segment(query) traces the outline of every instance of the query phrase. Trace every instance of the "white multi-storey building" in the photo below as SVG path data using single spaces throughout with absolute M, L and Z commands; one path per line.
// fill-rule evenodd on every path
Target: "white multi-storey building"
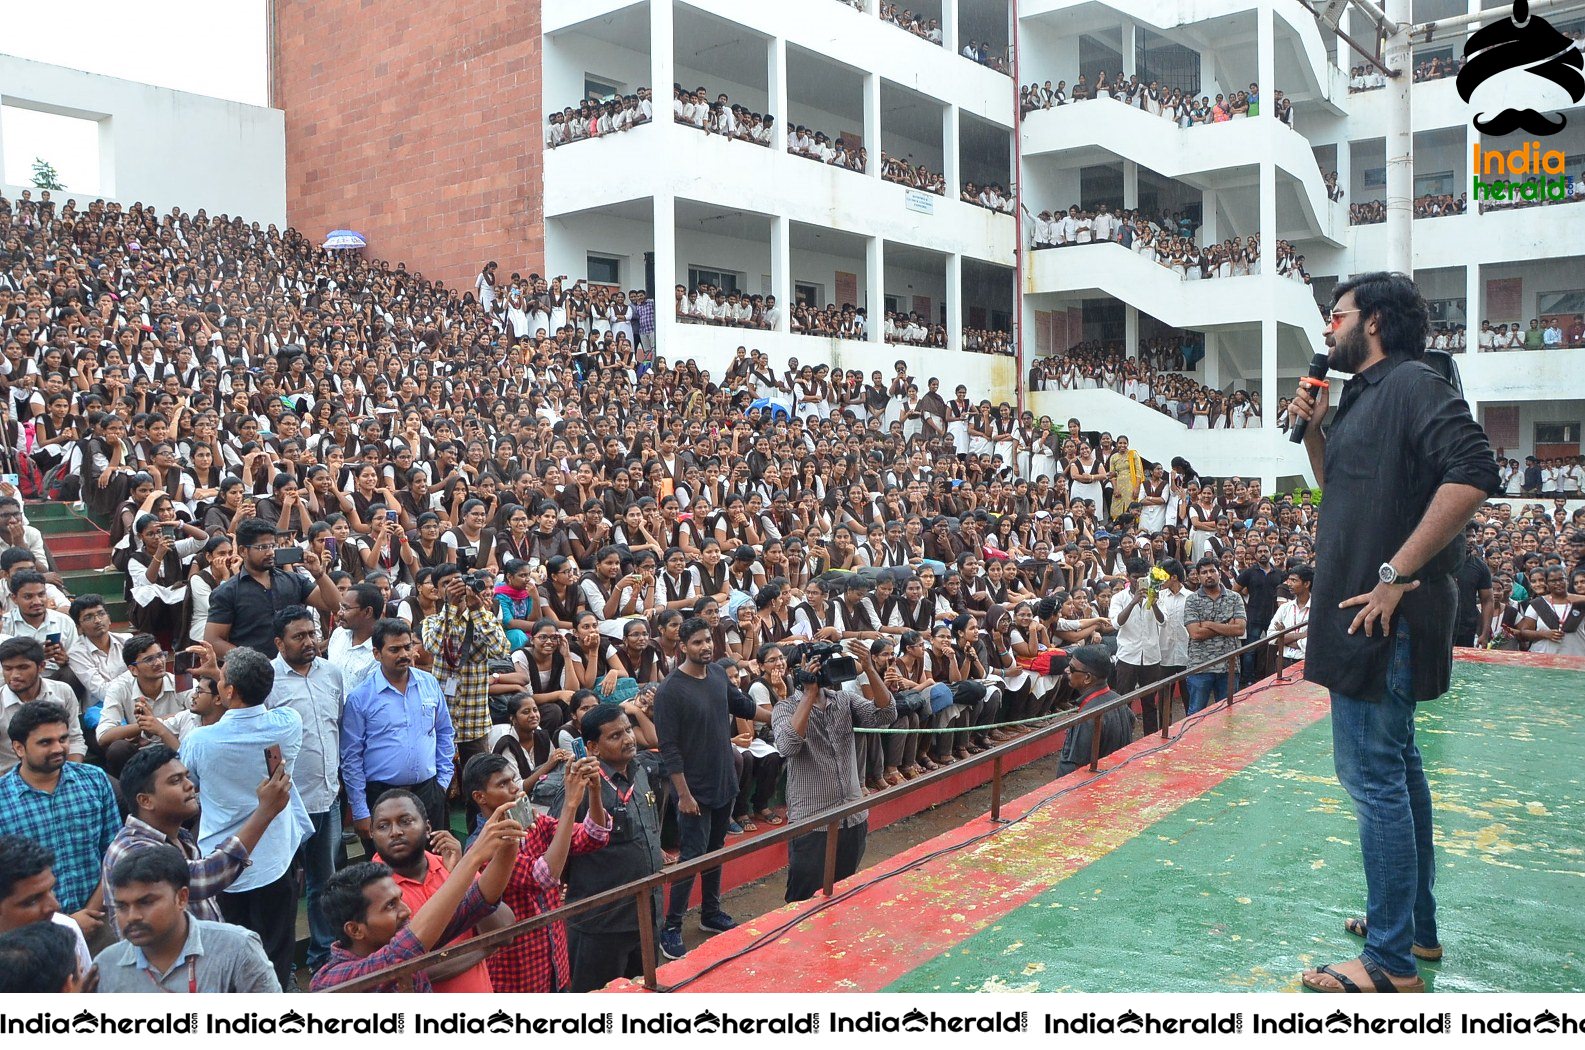
M 685 353 L 718 375 L 740 344 L 764 350 L 773 358 L 893 373 L 892 362 L 906 360 L 915 376 L 938 376 L 948 397 L 957 383 L 997 400 L 1013 400 L 1018 388 L 1017 360 L 961 351 L 963 328 L 1012 328 L 1018 227 L 1013 217 L 959 201 L 962 182 L 1012 184 L 1014 89 L 1012 78 L 961 56 L 957 38 L 992 39 L 1004 53 L 1011 28 L 1005 2 L 930 0 L 924 5 L 943 27 L 941 46 L 880 19 L 876 0 L 865 11 L 838 0 L 744 1 L 707 7 L 659 0 L 637 3 L 548 0 L 543 5 L 543 92 L 547 112 L 582 99 L 653 89 L 655 121 L 631 131 L 547 150 L 544 163 L 547 273 L 585 275 L 625 288 L 646 285 L 656 289 L 659 344 L 676 346 L 672 288 L 701 283 L 776 297 L 780 316 L 775 332 L 688 325 Z M 776 118 L 769 148 L 707 134 L 671 119 L 674 84 Z M 792 334 L 789 307 L 796 299 L 820 305 L 851 303 L 867 311 L 868 341 L 839 340 Z M 785 129 L 799 125 L 867 151 L 869 164 L 861 173 L 788 153 Z M 883 320 L 885 311 L 916 312 L 947 328 L 952 344 L 943 351 L 884 345 Z M 881 179 L 882 152 L 944 175 L 947 192 L 938 196 Z
M 1036 412 L 1106 422 L 1152 452 L 1170 445 L 1207 474 L 1256 473 L 1270 483 L 1309 471 L 1275 426 L 1277 405 L 1322 345 L 1321 305 L 1341 276 L 1387 267 L 1386 225 L 1349 225 L 1348 205 L 1385 198 L 1386 90 L 1349 91 L 1349 70 L 1362 61 L 1303 6 L 1290 0 L 1026 0 L 1018 4 L 1020 79 L 1026 84 L 1123 75 L 1212 98 L 1256 86 L 1262 103 L 1259 117 L 1185 128 L 1107 98 L 1031 112 L 1022 123 L 1022 199 L 1026 211 L 1099 205 L 1193 214 L 1200 243 L 1257 237 L 1262 260 L 1273 260 L 1278 239 L 1291 242 L 1311 277 L 1310 285 L 1281 277 L 1267 264 L 1258 275 L 1190 282 L 1113 244 L 1033 253 L 1026 269 L 1025 353 L 1055 352 L 1084 338 L 1123 338 L 1133 351 L 1142 329 L 1175 328 L 1204 334 L 1205 357 L 1194 377 L 1210 386 L 1260 392 L 1267 427 L 1260 431 L 1193 431 L 1107 391 L 1042 392 L 1029 400 Z M 1585 311 L 1585 275 L 1580 246 L 1585 230 L 1585 198 L 1567 204 L 1458 214 L 1413 221 L 1414 270 L 1438 326 L 1468 325 L 1469 350 L 1457 357 L 1467 397 L 1494 440 L 1509 456 L 1578 454 L 1585 393 L 1581 350 L 1476 353 L 1481 321 L 1523 325 Z M 1470 194 L 1476 132 L 1451 76 L 1414 83 L 1411 93 L 1416 196 Z M 1585 130 L 1577 120 L 1542 146 L 1565 154 L 1568 174 L 1585 179 Z M 1416 0 L 1414 22 L 1481 12 L 1480 0 Z M 1416 62 L 1456 62 L 1466 37 L 1462 30 L 1416 46 Z M 1275 119 L 1271 103 L 1278 91 L 1293 101 L 1292 131 Z M 1355 40 L 1371 40 L 1372 29 L 1352 13 L 1340 28 Z M 1480 142 L 1485 149 L 1512 150 L 1532 137 L 1521 134 Z M 1334 170 L 1345 195 L 1334 203 L 1324 177 Z M 1510 5 L 1486 0 L 1494 18 Z
M 1295 0 L 929 0 L 897 5 L 940 32 L 939 46 L 884 19 L 879 0 L 740 1 L 729 5 L 546 0 L 543 9 L 545 108 L 651 87 L 656 120 L 627 133 L 547 151 L 544 205 L 548 272 L 657 288 L 661 345 L 677 328 L 669 288 L 703 282 L 774 296 L 783 308 L 774 333 L 688 325 L 684 346 L 702 367 L 722 369 L 738 346 L 868 372 L 904 359 L 912 372 L 1063 420 L 1071 416 L 1129 435 L 1149 456 L 1186 455 L 1203 473 L 1259 475 L 1269 487 L 1307 475 L 1309 466 L 1276 426 L 1277 406 L 1323 345 L 1321 306 L 1339 277 L 1386 266 L 1385 224 L 1350 226 L 1349 205 L 1385 197 L 1386 91 L 1350 91 L 1353 51 Z M 1420 218 L 1413 223 L 1415 272 L 1439 325 L 1468 324 L 1470 349 L 1458 359 L 1468 400 L 1508 455 L 1577 451 L 1585 398 L 1580 349 L 1480 354 L 1474 349 L 1481 320 L 1510 324 L 1585 311 L 1585 203 Z M 1258 392 L 1265 411 L 1263 429 L 1196 431 L 1109 390 L 1028 391 L 1031 361 L 1088 339 L 1122 340 L 1132 355 L 1142 337 L 1186 331 L 1205 352 L 1192 377 L 1210 387 Z M 1199 243 L 1255 238 L 1266 265 L 1251 275 L 1191 282 L 1115 243 L 1031 252 L 1032 221 L 1040 211 L 1101 206 L 1193 215 Z M 1018 80 L 1025 85 L 1122 75 L 1212 98 L 1255 86 L 1262 101 L 1258 117 L 1186 128 L 1108 98 L 1019 114 L 1017 83 L 960 53 L 972 41 L 997 56 L 1015 53 Z M 1416 195 L 1469 193 L 1476 133 L 1451 77 L 1417 82 L 1412 90 Z M 671 119 L 674 84 L 776 117 L 769 149 L 705 134 Z M 791 334 L 788 306 L 796 300 L 864 306 L 871 322 L 867 343 Z M 785 129 L 791 125 L 867 147 L 868 171 L 840 170 L 787 153 Z M 911 310 L 946 326 L 952 341 L 947 351 L 881 345 L 882 314 Z M 963 327 L 1005 327 L 1015 315 L 1022 322 L 1018 360 L 962 352 Z M 947 194 L 933 197 L 880 179 L 881 151 L 944 174 Z M 957 191 L 967 182 L 1016 186 L 1020 220 L 960 202 Z M 1585 177 L 1585 120 L 1546 143 L 1566 153 L 1569 174 Z M 1481 11 L 1482 0 L 1416 0 L 1415 22 Z M 1463 31 L 1417 45 L 1416 60 L 1457 59 Z M 1279 240 L 1303 256 L 1309 284 L 1275 272 Z M 1293 101 L 1292 127 L 1275 118 L 1277 92 Z M 1340 28 L 1358 40 L 1371 31 L 1352 15 Z M 1334 201 L 1325 179 L 1333 171 L 1345 195 Z

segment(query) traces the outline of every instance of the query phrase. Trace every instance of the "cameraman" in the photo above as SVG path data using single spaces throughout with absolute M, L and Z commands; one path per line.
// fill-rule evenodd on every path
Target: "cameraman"
M 794 692 L 774 706 L 771 718 L 774 744 L 787 761 L 787 817 L 792 823 L 864 797 L 857 766 L 854 727 L 874 728 L 890 725 L 897 717 L 891 694 L 866 645 L 856 641 L 849 646 L 863 672 L 873 701 L 855 689 L 856 682 L 838 691 L 821 671 L 837 650 L 829 643 L 810 643 L 797 652 Z M 825 834 L 819 830 L 790 841 L 786 902 L 811 899 L 823 884 Z M 835 878 L 839 880 L 851 876 L 858 868 L 864 853 L 867 835 L 867 813 L 862 811 L 844 818 L 838 837 Z
M 421 625 L 421 645 L 434 659 L 432 670 L 447 701 L 462 766 L 473 755 L 487 752 L 486 739 L 491 726 L 488 699 L 490 658 L 508 658 L 511 651 L 490 593 L 492 578 L 486 570 L 463 573 L 455 562 L 438 565 L 433 579 L 444 603 L 440 611 L 426 618 Z

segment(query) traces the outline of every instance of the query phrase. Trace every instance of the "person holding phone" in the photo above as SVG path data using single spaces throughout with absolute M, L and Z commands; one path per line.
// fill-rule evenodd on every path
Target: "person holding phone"
M 563 788 L 559 816 L 532 814 L 515 763 L 503 754 L 473 756 L 463 771 L 463 789 L 484 814 L 508 804 L 511 816 L 525 827 L 526 835 L 502 901 L 519 921 L 554 910 L 562 905 L 561 877 L 570 857 L 591 854 L 605 847 L 612 824 L 600 797 L 601 776 L 598 759 L 581 756 L 561 778 Z M 559 922 L 520 936 L 486 961 L 495 992 L 565 992 L 571 981 L 566 925 Z M 482 834 L 484 821 L 474 835 Z M 587 810 L 580 820 L 579 808 Z
M 210 853 L 240 830 L 258 807 L 257 785 L 268 776 L 272 761 L 283 762 L 290 776 L 303 746 L 303 718 L 291 708 L 270 709 L 265 705 L 275 685 L 275 671 L 270 661 L 249 647 L 235 647 L 217 664 L 209 661 L 194 669 L 194 676 L 215 679 L 223 715 L 212 725 L 194 728 L 181 743 L 179 756 L 198 788 L 201 808 L 198 848 Z M 252 852 L 250 865 L 220 897 L 220 908 L 227 921 L 258 933 L 282 987 L 290 982 L 294 955 L 297 887 L 291 864 L 298 848 L 314 829 L 295 783 L 285 810 L 269 826 Z
M 269 658 L 274 658 L 273 620 L 276 609 L 293 604 L 308 604 L 324 615 L 333 617 L 340 605 L 340 592 L 316 553 L 305 551 L 302 566 L 307 575 L 276 567 L 276 526 L 257 517 L 243 521 L 236 529 L 236 544 L 242 559 L 241 568 L 212 591 L 204 640 L 223 658 L 233 647 L 244 646 Z

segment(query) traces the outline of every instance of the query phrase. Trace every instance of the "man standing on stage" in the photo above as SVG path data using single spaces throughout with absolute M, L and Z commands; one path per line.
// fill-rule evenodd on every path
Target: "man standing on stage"
M 1355 804 L 1367 885 L 1367 919 L 1349 919 L 1344 928 L 1366 939 L 1361 957 L 1303 973 L 1303 983 L 1316 992 L 1424 991 L 1414 958 L 1441 958 L 1435 915 L 1431 796 L 1415 739 L 1415 704 L 1441 696 L 1449 687 L 1457 570 L 1464 555 L 1463 529 L 1482 500 L 1500 490 L 1493 450 L 1455 386 L 1422 360 L 1428 321 L 1426 304 L 1408 276 L 1377 271 L 1342 283 L 1334 291 L 1327 342 L 1332 370 L 1353 375 L 1343 388 L 1334 420 L 1322 427 L 1331 400 L 1326 386 L 1301 385 L 1289 411 L 1311 423 L 1304 440 L 1315 476 L 1327 495 L 1319 521 L 1305 677 L 1330 689 L 1336 771 Z

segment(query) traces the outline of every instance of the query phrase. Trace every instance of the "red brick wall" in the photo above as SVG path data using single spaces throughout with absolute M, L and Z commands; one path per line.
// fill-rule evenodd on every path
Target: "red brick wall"
M 275 0 L 272 104 L 286 111 L 287 221 L 305 234 L 320 239 L 331 229 L 348 228 L 364 233 L 372 256 L 398 261 L 452 287 L 468 287 L 485 260 L 498 259 L 503 272 L 542 270 L 544 248 L 540 20 L 539 3 L 507 0 Z

